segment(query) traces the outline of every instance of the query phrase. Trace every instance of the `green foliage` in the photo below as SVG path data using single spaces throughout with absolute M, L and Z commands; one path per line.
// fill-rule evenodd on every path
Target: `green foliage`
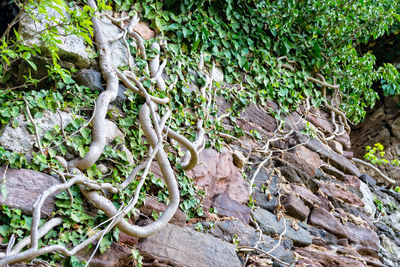
M 399 159 L 394 159 L 390 161 L 385 158 L 384 146 L 379 143 L 377 143 L 373 146 L 375 147 L 367 146 L 366 147 L 367 152 L 364 156 L 364 158 L 371 162 L 372 164 L 383 165 L 390 164 L 396 166 L 400 166 L 400 162 Z
M 365 114 L 365 108 L 374 104 L 378 94 L 371 88 L 373 81 L 384 80 L 391 85 L 383 87 L 386 93 L 398 93 L 397 78 L 399 73 L 390 63 L 378 69 L 374 67 L 375 57 L 369 53 L 361 55 L 356 50 L 358 45 L 375 39 L 390 31 L 392 25 L 398 22 L 399 2 L 394 0 L 352 1 L 346 4 L 342 1 L 294 1 L 290 0 L 280 1 L 234 1 L 230 0 L 218 1 L 197 0 L 175 1 L 156 1 L 148 0 L 135 6 L 171 43 L 170 48 L 183 57 L 190 57 L 203 52 L 207 57 L 211 57 L 224 67 L 227 82 L 244 82 L 247 89 L 234 96 L 243 105 L 257 101 L 263 102 L 268 98 L 280 103 L 283 111 L 287 111 L 298 104 L 303 98 L 311 96 L 313 105 L 319 105 L 322 99 L 319 86 L 304 83 L 305 77 L 320 73 L 324 75 L 331 84 L 335 81 L 330 77 L 335 77 L 341 89 L 342 95 L 341 107 L 354 122 L 360 121 Z M 296 70 L 292 71 L 281 67 L 285 59 L 278 60 L 282 55 L 296 61 Z M 245 73 L 245 80 L 240 73 Z

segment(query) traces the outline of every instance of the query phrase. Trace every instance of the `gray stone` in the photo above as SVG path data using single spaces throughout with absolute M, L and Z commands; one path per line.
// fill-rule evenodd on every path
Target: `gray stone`
M 275 236 L 282 234 L 284 230 L 286 224 L 286 233 L 283 235 L 287 238 L 291 239 L 295 245 L 300 246 L 307 246 L 311 244 L 311 237 L 307 230 L 300 228 L 297 230 L 293 229 L 291 225 L 291 221 L 285 218 L 285 224 L 282 218 L 278 221 L 275 215 L 266 210 L 258 208 L 252 212 L 254 218 L 258 223 L 263 232 L 268 235 Z
M 224 78 L 224 73 L 222 69 L 223 68 L 217 67 L 216 67 L 214 71 L 214 77 L 213 75 L 214 81 L 219 82 L 223 82 Z
M 106 83 L 102 77 L 101 73 L 97 71 L 90 69 L 82 69 L 80 70 L 74 74 L 74 79 L 79 85 L 83 85 L 93 90 L 99 91 L 101 94 L 106 88 Z M 124 93 L 128 90 L 123 85 L 119 84 L 118 93 L 116 99 L 111 103 L 121 108 L 127 99 L 127 97 Z
M 392 254 L 394 258 L 398 261 L 400 261 L 400 248 L 395 244 L 387 237 L 385 235 L 381 235 L 380 237 L 381 241 L 381 245 L 391 254 Z
M 5 127 L 0 135 L 0 145 L 4 147 L 5 149 L 20 153 L 25 153 L 28 159 L 32 157 L 33 146 L 36 142 L 36 137 L 28 131 L 27 125 L 29 120 L 25 119 L 24 115 L 19 115 L 16 119 L 20 125 L 14 129 L 10 123 Z M 54 129 L 54 126 L 57 125 L 61 126 L 61 122 L 59 114 L 50 112 L 51 111 L 44 111 L 42 118 L 34 119 L 35 124 L 39 127 L 39 137 L 42 138 L 47 131 Z M 63 127 L 67 126 L 73 119 L 72 113 L 60 112 L 62 119 Z
M 374 197 L 372 193 L 369 188 L 364 182 L 360 181 L 360 190 L 362 194 L 362 200 L 365 204 L 364 208 L 368 215 L 373 216 L 375 215 L 376 211 L 376 207 L 374 201 Z
M 197 232 L 191 229 L 176 226 L 168 224 L 157 233 L 139 241 L 136 247 L 145 258 L 157 259 L 160 263 L 166 263 L 174 266 L 201 267 L 217 266 L 224 267 L 242 267 L 241 262 L 236 254 L 234 245 L 207 234 Z
M 131 54 L 128 55 L 128 51 L 121 38 L 120 40 L 115 40 L 109 43 L 110 45 L 111 55 L 112 61 L 112 65 L 117 68 L 120 66 L 124 66 L 128 65 L 128 56 L 131 57 L 131 61 L 133 64 L 134 60 Z M 108 18 L 104 17 L 102 17 L 100 21 L 101 25 L 101 27 L 106 38 L 112 39 L 119 35 L 121 32 L 121 30 L 111 22 Z
M 52 185 L 60 184 L 60 181 L 56 178 L 37 171 L 22 169 L 12 169 L 8 168 L 5 177 L 6 181 L 5 183 L 7 195 L 5 200 L 2 194 L 0 196 L 0 205 L 6 205 L 11 208 L 20 209 L 24 214 L 31 215 L 32 213 L 32 206 L 40 195 Z M 45 200 L 41 210 L 41 217 L 48 217 L 55 208 L 54 201 L 54 194 Z M 4 183 L 2 179 L 4 175 L 5 167 L 1 167 L 0 171 L 1 184 L 3 187 Z
M 270 172 L 266 168 L 262 167 L 255 178 L 254 183 L 254 189 L 251 196 L 254 201 L 255 201 L 256 205 L 269 211 L 272 212 L 274 211 L 278 203 L 277 199 L 278 193 L 277 182 L 278 184 L 278 176 L 274 175 L 275 176 L 270 177 Z M 253 173 L 255 172 L 255 168 L 252 172 Z M 249 176 L 251 178 L 253 174 Z
M 50 26 L 54 26 L 58 23 L 60 23 L 63 17 L 70 18 L 66 10 L 61 14 L 53 8 L 47 8 L 47 12 L 49 17 L 55 20 L 50 22 L 46 18 L 46 14 L 41 13 L 36 10 L 33 10 L 36 21 L 27 15 L 23 16 L 19 24 L 19 32 L 22 36 L 24 41 L 24 45 L 29 46 L 37 45 L 39 47 L 44 47 L 44 44 L 40 37 L 40 32 L 46 29 L 46 24 L 49 22 Z M 89 58 L 89 54 L 91 50 L 86 47 L 84 39 L 74 34 L 65 33 L 65 30 L 60 27 L 55 28 L 62 34 L 56 38 L 60 40 L 58 46 L 59 50 L 58 54 L 61 59 L 72 62 L 79 68 L 85 68 L 89 67 L 91 62 Z M 60 9 L 65 10 L 65 7 L 61 6 Z
M 216 237 L 229 242 L 235 237 L 239 240 L 239 246 L 248 246 L 253 247 L 259 239 L 259 233 L 254 229 L 247 225 L 246 225 L 239 221 L 235 220 L 231 220 L 229 221 L 219 222 L 215 224 L 214 228 L 211 229 L 209 233 Z M 289 264 L 293 263 L 295 259 L 293 254 L 290 250 L 292 246 L 291 244 L 287 245 L 287 242 L 280 242 L 282 243 L 269 253 L 280 260 L 285 262 Z M 265 251 L 270 251 L 279 241 L 266 235 L 262 235 L 262 241 L 264 242 L 259 243 L 259 248 Z
M 390 226 L 394 231 L 396 233 L 400 236 L 400 211 L 397 211 L 397 212 L 389 216 L 385 216 L 380 220 Z
M 73 75 L 74 80 L 80 85 L 86 86 L 87 87 L 93 90 L 100 91 L 104 91 L 104 85 L 106 84 L 103 78 L 102 79 L 102 74 L 98 71 L 90 69 L 81 69 Z
M 361 174 L 363 175 L 359 176 L 359 179 L 365 183 L 369 185 L 374 185 L 372 186 L 376 185 L 376 183 L 375 179 L 374 179 L 370 176 L 367 174 Z
M 276 160 L 275 163 L 275 167 L 279 167 L 281 173 L 285 179 L 289 182 L 293 184 L 303 184 L 309 189 L 315 193 L 318 189 L 318 184 L 314 181 L 313 177 L 311 177 L 308 175 L 303 171 L 297 168 L 296 168 L 291 164 L 284 161 Z M 320 169 L 317 169 L 317 174 L 319 170 Z

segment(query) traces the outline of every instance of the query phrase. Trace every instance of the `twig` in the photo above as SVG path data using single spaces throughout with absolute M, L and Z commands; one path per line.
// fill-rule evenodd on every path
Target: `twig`
M 44 154 L 44 153 L 40 140 L 38 129 L 36 124 L 34 120 L 31 115 L 29 107 L 29 105 L 28 101 L 24 98 L 23 99 L 26 105 L 26 109 L 29 119 L 33 125 L 34 126 L 36 139 L 39 149 L 40 152 L 43 156 Z
M 267 252 L 258 248 L 251 247 L 247 246 L 242 246 L 238 248 L 239 251 L 244 252 L 249 252 L 256 251 L 260 253 L 264 254 L 269 257 L 278 262 L 286 266 L 290 266 L 290 264 L 283 261 L 279 259 Z

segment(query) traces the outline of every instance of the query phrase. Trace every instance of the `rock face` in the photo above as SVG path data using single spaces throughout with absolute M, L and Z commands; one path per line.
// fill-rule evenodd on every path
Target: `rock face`
M 400 151 L 399 147 L 400 139 L 400 108 L 398 104 L 400 99 L 399 96 L 393 96 L 389 97 L 385 97 L 378 101 L 373 109 L 366 115 L 366 119 L 361 123 L 353 127 L 351 135 L 352 146 L 355 153 L 355 157 L 362 158 L 366 152 L 365 146 L 374 146 L 374 144 L 379 143 L 383 145 L 385 149 L 385 158 L 391 160 L 400 158 Z M 400 173 L 398 167 L 389 165 L 380 166 L 380 170 L 393 179 L 400 179 Z M 380 177 L 373 171 L 360 166 L 363 171 L 376 179 L 380 179 Z
M 289 194 L 284 200 L 282 203 L 285 208 L 286 213 L 300 220 L 303 220 L 307 218 L 310 212 L 310 209 L 306 206 L 302 200 L 298 198 L 293 194 Z
M 0 145 L 9 150 L 16 152 L 23 153 L 27 153 L 28 158 L 32 156 L 33 145 L 36 143 L 35 135 L 31 134 L 28 130 L 27 125 L 29 120 L 28 120 L 22 115 L 16 118 L 19 124 L 17 128 L 13 128 L 11 124 L 8 124 L 3 130 L 0 135 Z M 61 126 L 60 115 L 49 111 L 45 111 L 42 118 L 34 119 L 35 123 L 38 127 L 39 131 L 39 137 L 41 138 L 44 136 L 45 132 L 54 129 L 54 126 L 57 125 Z M 64 112 L 60 112 L 62 119 L 63 127 L 67 126 L 73 119 L 72 114 Z
M 6 205 L 11 208 L 19 209 L 24 213 L 30 215 L 32 214 L 32 207 L 35 202 L 42 193 L 51 186 L 61 183 L 60 181 L 53 177 L 36 171 L 23 169 L 12 169 L 8 168 L 5 174 L 6 181 L 5 184 L 7 195 L 5 200 L 1 194 L 0 196 L 0 205 Z M 54 195 L 47 198 L 44 203 L 41 210 L 43 218 L 49 216 L 55 208 L 54 201 Z M 0 167 L 0 177 L 3 178 L 6 167 Z M 0 183 L 4 184 L 3 179 Z
M 35 21 L 27 15 L 23 16 L 19 24 L 19 32 L 22 36 L 24 40 L 24 45 L 43 47 L 43 43 L 40 37 L 40 32 L 46 29 L 46 23 L 52 25 L 56 25 L 56 23 L 60 23 L 63 17 L 70 18 L 67 12 L 60 13 L 54 9 L 48 7 L 47 11 L 50 18 L 54 18 L 54 22 L 49 22 L 46 15 L 34 10 Z M 90 49 L 87 49 L 84 39 L 72 34 L 66 34 L 57 38 L 61 41 L 57 45 L 59 49 L 58 55 L 59 55 L 61 59 L 74 63 L 78 68 L 86 68 L 90 66 L 91 62 L 89 58 Z M 59 27 L 56 27 L 60 33 L 65 34 L 64 30 Z M 65 10 L 64 6 L 59 9 Z
M 136 246 L 145 259 L 154 258 L 162 263 L 166 263 L 173 266 L 185 266 L 190 267 L 194 266 L 203 267 L 215 266 L 238 267 L 242 266 L 241 262 L 236 254 L 234 245 L 221 240 L 188 228 L 183 228 L 169 224 L 159 232 L 147 238 L 140 241 Z

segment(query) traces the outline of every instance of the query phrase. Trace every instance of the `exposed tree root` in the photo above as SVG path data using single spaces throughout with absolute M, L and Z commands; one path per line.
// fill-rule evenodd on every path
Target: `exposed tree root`
M 381 177 L 387 182 L 391 185 L 395 185 L 397 184 L 396 181 L 390 178 L 381 172 L 378 168 L 371 164 L 360 159 L 356 158 L 352 158 L 353 161 L 357 163 L 361 164 L 370 168 L 377 172 L 380 176 Z

